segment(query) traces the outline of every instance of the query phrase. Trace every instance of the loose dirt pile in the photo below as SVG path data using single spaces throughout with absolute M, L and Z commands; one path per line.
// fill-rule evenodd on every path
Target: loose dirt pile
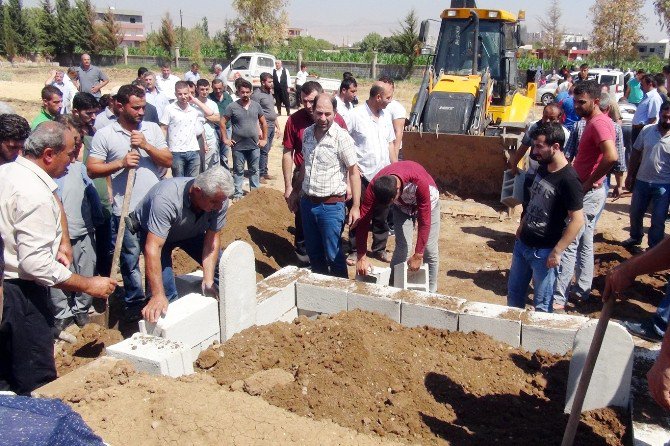
M 118 343 L 123 340 L 121 333 L 113 329 L 106 329 L 97 324 L 91 323 L 85 326 L 80 330 L 73 326 L 67 330 L 75 335 L 77 339 L 76 344 L 70 344 L 59 340 L 56 348 L 55 359 L 58 376 L 62 376 L 77 368 L 82 366 L 105 354 L 105 347 Z
M 408 329 L 381 316 L 355 311 L 312 320 L 301 317 L 292 324 L 280 323 L 245 330 L 226 343 L 203 352 L 197 364 L 224 386 L 260 395 L 272 404 L 310 418 L 334 420 L 337 424 L 363 432 L 428 444 L 451 444 L 488 445 L 492 443 L 521 445 L 560 444 L 567 417 L 563 412 L 569 362 L 567 357 L 552 356 L 541 351 L 533 354 L 501 344 L 482 334 L 451 333 L 427 328 Z M 620 445 L 625 431 L 618 413 L 610 409 L 589 412 L 583 418 L 576 443 L 582 445 Z
M 293 244 L 294 216 L 288 209 L 282 193 L 276 190 L 268 188 L 261 188 L 250 193 L 229 208 L 226 224 L 220 234 L 223 249 L 235 240 L 242 240 L 249 243 L 253 248 L 256 261 L 256 268 L 258 279 L 268 276 L 286 265 L 295 264 L 297 260 L 294 253 Z M 176 274 L 184 274 L 198 269 L 198 264 L 182 251 L 174 251 L 173 256 L 173 262 Z

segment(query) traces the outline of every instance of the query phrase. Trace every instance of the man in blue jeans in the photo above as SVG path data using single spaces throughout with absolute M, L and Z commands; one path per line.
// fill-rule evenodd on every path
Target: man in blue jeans
M 626 180 L 626 188 L 633 191 L 630 213 L 630 238 L 622 243 L 627 246 L 639 245 L 643 237 L 643 218 L 651 202 L 651 224 L 648 234 L 648 242 L 650 249 L 658 244 L 665 236 L 665 222 L 670 204 L 670 102 L 665 102 L 661 107 L 658 123 L 646 126 L 641 132 L 634 144 L 629 167 L 629 174 Z
M 229 171 L 220 166 L 215 166 L 193 178 L 174 178 L 165 180 L 153 187 L 139 204 L 130 217 L 133 224 L 131 229 L 138 233 L 145 257 L 148 302 L 142 310 L 142 316 L 150 322 L 154 322 L 162 315 L 166 314 L 169 302 L 178 298 L 172 266 L 172 251 L 178 247 L 203 266 L 202 292 L 206 295 L 217 296 L 217 265 L 220 255 L 219 231 L 224 227 L 228 206 L 228 197 L 232 195 L 234 188 L 232 177 Z
M 333 125 L 336 113 L 336 99 L 325 93 L 319 93 L 313 101 L 313 110 L 314 124 L 306 128 L 303 135 L 302 150 L 304 161 L 298 173 L 297 184 L 302 184 L 302 189 L 294 188 L 288 199 L 290 211 L 295 212 L 300 205 L 305 241 L 305 246 L 313 272 L 347 278 L 348 274 L 346 262 L 341 240 L 341 234 L 344 227 L 346 210 L 345 204 L 347 193 L 347 175 L 350 179 L 353 204 L 349 214 L 349 225 L 353 224 L 359 217 L 361 183 L 354 142 L 348 133 L 338 125 Z
M 232 148 L 233 166 L 233 175 L 235 187 L 235 191 L 232 197 L 234 202 L 243 196 L 244 166 L 246 161 L 249 172 L 249 183 L 251 191 L 259 187 L 259 169 L 260 147 L 267 144 L 268 126 L 260 104 L 251 100 L 252 86 L 250 82 L 241 78 L 236 82 L 238 99 L 227 106 L 221 118 L 220 129 L 225 129 L 228 121 L 232 123 L 232 134 L 230 139 L 227 133 L 221 130 L 221 137 L 223 144 Z
M 584 222 L 582 187 L 575 170 L 568 162 L 562 151 L 565 139 L 564 131 L 558 122 L 539 123 L 531 135 L 533 141 L 532 156 L 539 165 L 530 193 L 530 199 L 516 233 L 516 238 L 508 281 L 508 306 L 524 308 L 531 276 L 533 280 L 535 311 L 553 312 L 553 294 L 562 253 L 570 243 L 574 241 Z M 566 217 L 569 221 L 566 226 Z

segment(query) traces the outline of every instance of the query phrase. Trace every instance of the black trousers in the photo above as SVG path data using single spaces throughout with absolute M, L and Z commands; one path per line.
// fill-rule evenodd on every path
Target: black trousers
M 373 254 L 381 252 L 385 250 L 387 244 L 389 228 L 387 220 L 390 210 L 390 205 L 386 206 L 374 205 L 372 212 L 373 213 L 371 225 L 372 239 L 372 245 L 370 250 Z M 350 249 L 354 252 L 356 252 L 356 230 L 349 232 Z M 361 177 L 361 202 L 369 185 L 369 181 L 363 177 Z
M 28 395 L 34 390 L 56 379 L 57 375 L 54 358 L 54 343 L 53 332 L 54 318 L 50 307 L 49 288 L 27 280 L 13 279 L 4 281 L 4 308 L 3 317 L 0 323 L 0 390 L 10 390 L 20 395 Z
M 283 104 L 286 110 L 286 115 L 289 116 L 290 114 L 290 107 L 289 94 L 288 90 L 282 90 L 275 90 L 275 99 L 277 110 L 279 115 L 281 115 L 281 110 Z

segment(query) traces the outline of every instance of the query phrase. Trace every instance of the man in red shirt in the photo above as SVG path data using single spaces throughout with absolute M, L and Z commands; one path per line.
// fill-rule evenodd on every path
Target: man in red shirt
M 283 140 L 282 170 L 285 184 L 284 198 L 288 202 L 294 188 L 300 189 L 301 185 L 297 180 L 297 174 L 304 161 L 302 150 L 302 140 L 305 129 L 315 123 L 312 112 L 313 102 L 317 95 L 323 93 L 323 89 L 317 81 L 308 81 L 303 84 L 300 92 L 302 108 L 290 115 L 286 123 Z M 298 260 L 304 263 L 310 262 L 304 244 L 304 238 L 300 208 L 298 207 L 295 212 L 295 249 Z M 336 114 L 333 121 L 346 130 L 346 124 L 340 115 Z
M 554 297 L 554 310 L 560 310 L 564 307 L 568 294 L 579 300 L 589 299 L 592 284 L 594 264 L 593 238 L 597 217 L 604 206 L 608 192 L 603 185 L 605 178 L 618 158 L 615 142 L 616 135 L 613 123 L 609 116 L 602 113 L 599 107 L 601 88 L 595 81 L 582 81 L 574 87 L 574 101 L 576 113 L 587 121 L 573 166 L 577 173 L 584 193 L 583 210 L 585 223 L 577 237 L 565 250 L 562 255 Z M 575 281 L 570 289 L 573 274 Z
M 356 225 L 357 273 L 363 275 L 367 274 L 370 266 L 367 257 L 367 246 L 368 234 L 375 206 L 391 206 L 395 231 L 396 245 L 391 262 L 391 268 L 407 260 L 409 270 L 414 271 L 418 270 L 425 260 L 429 269 L 429 292 L 436 292 L 439 263 L 438 243 L 440 226 L 439 192 L 433 179 L 420 164 L 413 161 L 398 161 L 381 169 L 366 188 L 360 208 L 360 219 Z M 413 238 L 414 221 L 415 217 L 418 223 L 418 233 L 414 253 L 408 258 L 410 245 Z

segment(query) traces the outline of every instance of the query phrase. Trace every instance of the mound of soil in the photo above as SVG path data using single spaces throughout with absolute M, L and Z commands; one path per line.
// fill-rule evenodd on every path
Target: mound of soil
M 230 206 L 227 217 L 226 225 L 220 233 L 221 245 L 224 249 L 227 245 L 236 240 L 242 240 L 250 244 L 253 248 L 256 261 L 256 271 L 259 279 L 266 277 L 283 267 L 296 262 L 293 246 L 294 216 L 288 209 L 282 193 L 274 189 L 268 188 L 260 188 L 250 193 L 242 199 Z M 182 251 L 176 250 L 173 254 L 173 263 L 176 274 L 183 274 L 195 271 L 198 267 L 197 263 Z
M 62 376 L 77 368 L 82 366 L 105 354 L 105 347 L 118 343 L 124 339 L 119 331 L 112 329 L 106 329 L 95 323 L 89 323 L 80 330 L 73 332 L 77 339 L 75 345 L 60 341 L 57 345 L 55 357 L 56 365 L 58 376 Z
M 563 413 L 569 358 L 539 351 L 533 354 L 507 346 L 479 333 L 452 333 L 429 328 L 407 328 L 376 314 L 354 311 L 312 320 L 302 317 L 291 323 L 278 323 L 249 329 L 203 354 L 207 370 L 219 383 L 233 390 L 246 390 L 250 377 L 265 370 L 280 369 L 293 373 L 294 379 L 262 392 L 263 398 L 272 404 L 310 418 L 334 420 L 337 424 L 363 432 L 428 444 L 453 444 L 488 445 L 492 443 L 516 445 L 560 444 L 567 417 Z M 625 432 L 621 414 L 611 408 L 584 414 L 575 445 L 620 445 Z

